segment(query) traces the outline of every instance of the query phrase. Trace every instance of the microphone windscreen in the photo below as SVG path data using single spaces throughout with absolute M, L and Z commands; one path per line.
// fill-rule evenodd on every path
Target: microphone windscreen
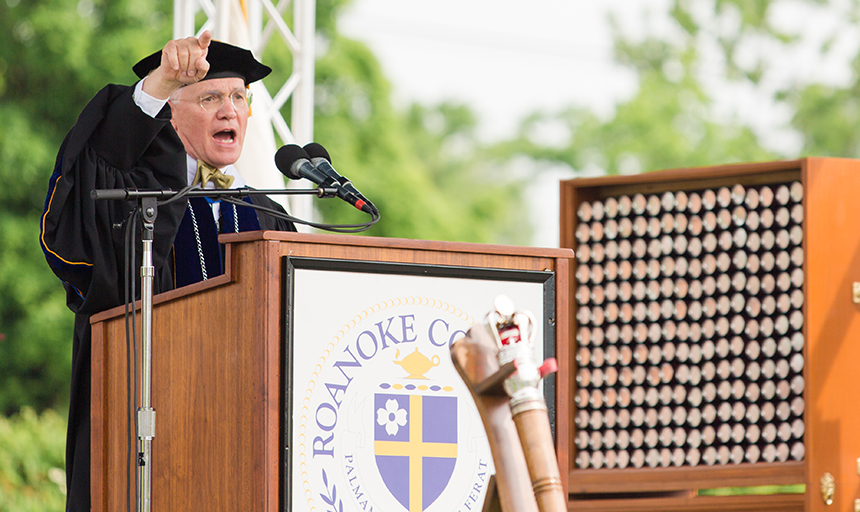
M 331 164 L 331 159 L 329 154 L 325 148 L 321 145 L 315 142 L 313 142 L 304 146 L 304 150 L 311 159 L 316 158 L 323 158 Z
M 297 171 L 301 160 L 310 160 L 307 152 L 300 146 L 293 144 L 288 144 L 279 148 L 274 157 L 277 168 L 286 176 L 291 179 L 297 180 L 304 177 Z

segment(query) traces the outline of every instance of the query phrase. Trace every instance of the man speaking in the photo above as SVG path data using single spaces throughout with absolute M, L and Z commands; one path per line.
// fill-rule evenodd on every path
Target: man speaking
M 250 51 L 213 40 L 207 30 L 199 38 L 191 37 L 170 41 L 162 49 L 134 65 L 134 72 L 142 79 L 133 86 L 107 85 L 92 99 L 62 143 L 50 181 L 41 224 L 41 244 L 49 265 L 67 289 L 67 305 L 75 314 L 72 375 L 66 461 L 67 485 L 67 511 L 90 511 L 90 417 L 91 343 L 90 316 L 123 303 L 125 229 L 134 205 L 124 201 L 95 201 L 89 194 L 94 189 L 178 190 L 196 184 L 208 189 L 245 187 L 245 182 L 233 165 L 241 154 L 252 100 L 247 85 L 268 75 L 272 70 L 256 60 Z M 218 234 L 262 229 L 296 231 L 292 223 L 259 213 L 252 208 L 195 197 L 159 207 L 153 244 L 154 292 L 158 293 L 223 274 Z M 258 194 L 244 201 L 286 212 L 272 200 Z M 139 230 L 135 227 L 137 262 L 141 262 Z

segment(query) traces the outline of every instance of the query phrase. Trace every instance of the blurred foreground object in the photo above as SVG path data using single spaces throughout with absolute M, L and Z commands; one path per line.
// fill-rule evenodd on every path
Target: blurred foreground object
M 534 319 L 529 312 L 516 312 L 512 302 L 506 297 L 500 296 L 495 299 L 495 308 L 487 317 L 483 326 L 470 328 L 465 337 L 454 342 L 451 349 L 454 365 L 473 395 L 487 433 L 496 469 L 496 485 L 499 503 L 495 503 L 495 495 L 488 495 L 484 510 L 494 510 L 494 505 L 500 505 L 502 511 L 545 512 L 566 511 L 567 507 L 555 453 L 546 405 L 537 385 L 543 376 L 556 370 L 556 361 L 550 358 L 539 368 L 536 363 L 533 342 L 536 328 Z

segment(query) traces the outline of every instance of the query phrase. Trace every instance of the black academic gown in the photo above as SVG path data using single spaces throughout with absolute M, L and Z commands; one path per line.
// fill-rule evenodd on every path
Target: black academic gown
M 170 111 L 168 105 L 153 119 L 133 102 L 133 86 L 109 85 L 100 91 L 87 106 L 61 146 L 50 182 L 41 225 L 41 244 L 51 269 L 63 281 L 67 294 L 67 305 L 75 314 L 71 392 L 66 459 L 67 485 L 67 510 L 75 512 L 90 511 L 90 457 L 91 315 L 124 303 L 124 233 L 128 215 L 134 205 L 126 201 L 95 201 L 90 196 L 90 190 L 123 188 L 179 190 L 187 185 L 187 156 L 181 141 L 170 123 Z M 159 206 L 153 243 L 154 293 L 173 289 L 177 280 L 172 263 L 174 240 L 186 215 L 186 202 Z M 259 213 L 255 229 L 296 231 L 292 223 Z M 265 196 L 251 196 L 254 203 L 284 211 L 279 205 Z M 134 227 L 137 266 L 141 261 L 140 227 Z M 196 280 L 186 277 L 180 283 Z M 132 275 L 140 276 L 136 268 Z

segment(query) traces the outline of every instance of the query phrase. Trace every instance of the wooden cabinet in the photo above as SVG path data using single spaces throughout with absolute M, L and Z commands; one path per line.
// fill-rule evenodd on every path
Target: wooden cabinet
M 567 180 L 561 183 L 561 246 L 575 249 L 578 258 L 571 293 L 570 492 L 570 510 L 757 510 L 854 511 L 860 495 L 860 309 L 853 289 L 860 280 L 860 161 L 808 157 L 802 160 L 660 171 L 636 175 Z M 742 486 L 760 494 L 745 496 L 709 496 L 699 490 Z M 820 487 L 832 476 L 832 504 L 827 505 Z

